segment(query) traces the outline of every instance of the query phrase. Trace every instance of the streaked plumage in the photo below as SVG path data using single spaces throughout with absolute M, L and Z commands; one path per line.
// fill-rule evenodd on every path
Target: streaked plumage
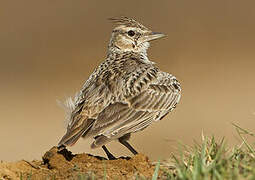
M 149 41 L 158 38 L 162 37 L 162 34 L 154 33 L 150 30 L 136 21 L 126 17 L 111 19 L 118 25 L 113 31 L 106 60 L 99 65 L 91 75 L 73 101 L 69 101 L 68 105 L 70 114 L 66 133 L 59 143 L 59 146 L 69 146 L 75 144 L 77 140 L 81 137 L 85 138 L 90 137 L 97 137 L 91 146 L 93 148 L 100 147 L 112 140 L 118 139 L 124 136 L 129 136 L 130 134 L 144 129 L 153 122 L 161 119 L 175 108 L 180 99 L 181 88 L 179 83 L 173 75 L 160 71 L 158 67 L 148 59 L 146 51 L 149 46 Z

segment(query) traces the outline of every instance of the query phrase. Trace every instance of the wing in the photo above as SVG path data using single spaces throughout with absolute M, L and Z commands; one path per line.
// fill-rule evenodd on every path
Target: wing
M 122 103 L 118 102 L 110 105 L 101 112 L 91 130 L 95 132 L 104 136 L 101 142 L 99 140 L 93 143 L 92 147 L 100 146 L 104 144 L 109 140 L 118 138 L 126 134 L 142 130 L 152 123 L 154 121 L 160 120 L 162 118 L 168 113 L 175 108 L 180 99 L 181 91 L 180 85 L 176 78 L 170 74 L 158 71 L 158 69 L 152 66 L 147 67 L 145 66 L 136 72 L 126 79 L 126 86 L 123 90 L 126 96 L 126 102 Z
M 86 82 L 83 87 L 79 94 L 76 95 L 74 102 L 69 100 L 68 106 L 69 110 L 68 120 L 69 122 L 67 128 L 66 134 L 63 136 L 58 145 L 61 146 L 61 145 L 70 146 L 76 143 L 76 142 L 82 135 L 84 136 L 88 133 L 95 121 L 99 113 L 112 102 L 113 97 L 112 93 L 103 81 L 101 77 L 99 72 L 95 71 Z M 98 73 L 98 76 L 94 75 Z
M 170 74 L 163 72 L 158 72 L 156 76 L 156 80 L 155 80 L 149 84 L 145 90 L 141 91 L 141 93 L 136 94 L 133 96 L 128 97 L 128 100 L 131 105 L 131 107 L 138 110 L 142 110 L 152 112 L 167 111 L 171 111 L 176 105 L 179 102 L 181 94 L 181 89 L 180 84 L 174 76 Z M 144 82 L 144 81 L 144 79 L 142 83 L 140 82 L 137 88 L 142 90 Z

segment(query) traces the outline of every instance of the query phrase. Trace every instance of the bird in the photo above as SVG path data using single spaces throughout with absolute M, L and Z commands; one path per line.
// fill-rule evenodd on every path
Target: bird
M 67 119 L 68 123 L 65 134 L 58 144 L 58 149 L 64 149 L 68 146 L 72 146 L 81 138 L 93 138 L 91 149 L 102 147 L 109 159 L 117 159 L 106 147 L 106 144 L 111 141 L 116 140 L 129 149 L 134 155 L 139 154 L 128 141 L 133 133 L 143 130 L 151 124 L 162 119 L 176 107 L 181 97 L 181 86 L 176 77 L 171 74 L 162 71 L 157 67 L 155 62 L 149 60 L 147 53 L 151 41 L 164 37 L 166 35 L 151 30 L 132 18 L 123 16 L 121 17 L 110 18 L 114 26 L 108 47 L 107 55 L 104 61 L 97 67 L 84 84 L 79 92 L 72 98 L 68 98 L 65 104 L 67 109 Z

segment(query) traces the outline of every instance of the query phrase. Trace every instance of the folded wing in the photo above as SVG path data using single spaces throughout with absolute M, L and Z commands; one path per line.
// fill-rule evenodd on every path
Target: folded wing
M 180 99 L 181 93 L 180 85 L 174 76 L 167 73 L 161 72 L 157 72 L 157 76 L 155 78 L 151 78 L 151 81 L 147 80 L 141 83 L 145 79 L 142 78 L 133 84 L 133 88 L 140 89 L 140 92 L 136 91 L 135 94 L 130 94 L 127 98 L 125 103 L 121 102 L 114 103 L 105 108 L 99 115 L 96 121 L 91 130 L 96 132 L 96 133 L 104 136 L 101 142 L 97 141 L 91 146 L 94 147 L 101 146 L 106 143 L 112 139 L 116 139 L 126 134 L 131 133 L 142 130 L 153 122 L 161 119 L 168 113 L 175 108 Z M 141 84 L 141 87 L 137 87 L 136 84 Z M 136 90 L 130 90 L 130 92 L 134 92 Z

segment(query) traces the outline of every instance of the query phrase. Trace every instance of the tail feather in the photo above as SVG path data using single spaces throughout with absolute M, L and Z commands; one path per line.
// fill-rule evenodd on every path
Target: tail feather
M 66 133 L 62 138 L 58 144 L 59 147 L 64 145 L 65 146 L 71 146 L 75 144 L 82 135 L 88 132 L 91 128 L 95 120 L 91 119 L 86 119 L 88 120 L 84 120 L 84 122 L 80 125 L 81 126 L 68 128 Z

